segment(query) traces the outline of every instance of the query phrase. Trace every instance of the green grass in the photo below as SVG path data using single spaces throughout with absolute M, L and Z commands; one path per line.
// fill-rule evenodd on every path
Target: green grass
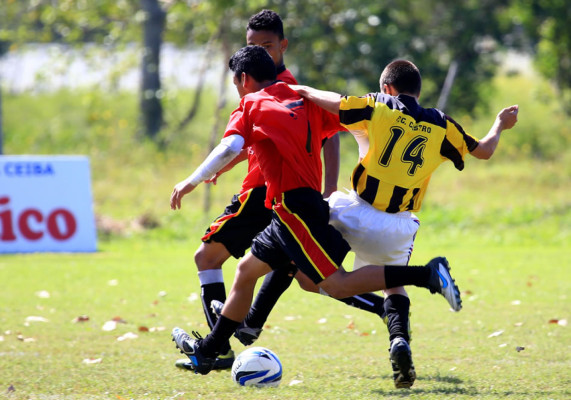
M 412 348 L 419 378 L 410 392 L 393 389 L 387 355 L 388 341 L 385 327 L 377 318 L 321 296 L 302 292 L 295 284 L 288 290 L 272 314 L 259 344 L 275 350 L 284 364 L 283 384 L 277 389 L 257 390 L 238 388 L 232 383 L 228 372 L 214 372 L 205 377 L 174 369 L 173 363 L 180 356 L 170 341 L 169 333 L 174 325 L 207 333 L 198 296 L 199 287 L 191 257 L 197 242 L 144 241 L 134 238 L 105 243 L 97 254 L 70 255 L 52 254 L 8 255 L 0 258 L 0 279 L 7 284 L 0 293 L 2 340 L 0 344 L 0 381 L 4 392 L 11 384 L 16 389 L 9 398 L 111 398 L 258 399 L 365 398 L 406 397 L 423 399 L 456 398 L 474 398 L 567 399 L 570 394 L 569 377 L 571 336 L 568 327 L 548 322 L 553 319 L 569 319 L 569 271 L 564 264 L 571 256 L 568 248 L 539 243 L 535 246 L 489 245 L 473 235 L 467 234 L 456 238 L 454 247 L 442 244 L 438 237 L 419 236 L 412 262 L 422 263 L 437 253 L 447 255 L 464 296 L 464 309 L 459 313 L 451 313 L 443 299 L 418 288 L 411 288 L 413 336 Z M 102 331 L 103 323 L 118 316 L 127 322 L 111 332 Z M 138 339 L 118 341 L 118 337 L 128 332 L 137 333 Z M 225 268 L 226 281 L 232 280 L 234 265 L 230 262 Z M 28 316 L 42 316 L 50 322 L 25 322 Z M 164 327 L 165 331 L 139 332 L 140 327 Z M 89 315 L 89 321 L 80 323 L 71 322 L 80 315 Z M 244 349 L 236 340 L 231 339 L 236 352 Z M 99 359 L 99 364 L 84 364 L 83 359 Z M 48 291 L 50 298 L 37 297 L 40 291 Z M 32 342 L 18 340 L 18 335 L 36 340 Z M 504 332 L 499 337 L 488 337 L 499 330 Z M 294 379 L 302 383 L 289 386 Z M 526 348 L 517 353 L 517 345 Z
M 98 253 L 0 255 L 0 395 L 13 399 L 364 399 L 404 398 L 425 399 L 567 399 L 571 397 L 571 328 L 550 320 L 569 320 L 571 210 L 569 196 L 571 169 L 568 124 L 556 108 L 556 98 L 542 82 L 522 76 L 501 77 L 496 81 L 492 114 L 479 110 L 475 119 L 460 116 L 458 120 L 478 138 L 486 133 L 498 108 L 518 102 L 521 108 L 518 128 L 504 134 L 497 156 L 487 162 L 469 159 L 465 171 L 457 172 L 448 162 L 434 174 L 420 217 L 422 223 L 411 262 L 418 265 L 437 255 L 447 255 L 464 298 L 464 309 L 458 314 L 449 312 L 444 299 L 411 287 L 413 339 L 412 346 L 418 378 L 411 391 L 393 389 L 386 329 L 377 318 L 322 296 L 302 292 L 295 283 L 278 303 L 258 344 L 274 349 L 284 363 L 284 380 L 278 389 L 264 390 L 240 388 L 231 383 L 228 371 L 199 376 L 172 367 L 179 355 L 170 340 L 170 330 L 176 325 L 208 333 L 198 296 L 199 286 L 192 257 L 204 228 L 225 206 L 243 176 L 243 167 L 229 173 L 210 191 L 211 207 L 205 212 L 205 184 L 185 199 L 181 212 L 168 209 L 172 186 L 189 174 L 207 152 L 203 144 L 211 131 L 213 98 L 206 98 L 197 121 L 178 133 L 175 122 L 183 117 L 189 94 L 167 94 L 169 126 L 163 132 L 172 145 L 159 151 L 152 143 L 136 139 L 136 97 L 123 94 L 63 93 L 40 95 L 4 95 L 4 149 L 7 154 L 87 154 L 91 161 L 95 212 L 120 224 L 119 231 L 99 231 Z M 351 137 L 343 136 L 340 188 L 345 187 L 356 156 L 356 145 Z M 132 228 L 131 222 L 143 215 L 159 223 L 159 228 L 142 231 Z M 114 331 L 102 331 L 103 324 L 117 316 L 123 320 Z M 235 260 L 224 267 L 226 283 L 232 282 Z M 128 331 L 138 335 L 136 339 L 117 341 Z M 48 322 L 27 322 L 27 317 L 44 317 Z M 71 322 L 81 314 L 90 318 L 83 323 Z M 235 351 L 245 348 L 232 338 Z M 82 360 L 101 359 L 100 363 L 88 364 Z M 47 290 L 49 299 L 37 296 Z

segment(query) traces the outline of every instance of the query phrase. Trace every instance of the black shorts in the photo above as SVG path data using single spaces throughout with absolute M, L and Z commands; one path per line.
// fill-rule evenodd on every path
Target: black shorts
M 292 260 L 298 268 L 317 284 L 338 270 L 350 248 L 349 244 L 345 241 L 337 230 L 329 224 L 329 207 L 327 202 L 323 200 L 322 194 L 310 188 L 300 188 L 283 193 L 282 203 L 275 204 L 271 224 L 253 239 L 251 250 L 252 254 L 271 266 L 283 264 L 283 260 Z
M 233 196 L 231 204 L 227 206 L 222 214 L 214 220 L 202 238 L 203 243 L 213 241 L 223 244 L 231 255 L 236 258 L 244 256 L 245 252 L 251 245 L 253 238 L 260 232 L 270 224 L 272 216 L 272 210 L 265 207 L 266 188 L 264 185 Z

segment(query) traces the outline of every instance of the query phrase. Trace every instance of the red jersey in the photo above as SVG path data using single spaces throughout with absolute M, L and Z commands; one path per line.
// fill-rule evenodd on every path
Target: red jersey
M 267 186 L 266 207 L 271 208 L 273 200 L 280 201 L 282 193 L 296 188 L 309 187 L 321 193 L 322 167 L 320 153 L 323 139 L 331 137 L 344 128 L 340 127 L 338 115 L 332 114 L 303 98 L 283 82 L 277 82 L 261 90 L 243 97 L 238 108 L 232 112 L 224 137 L 235 134 L 241 135 L 245 140 L 245 146 L 252 146 Z
M 240 193 L 242 193 L 248 190 L 265 185 L 265 179 L 260 170 L 258 162 L 252 148 L 248 148 L 248 171 L 246 176 L 244 179 Z M 282 66 L 278 68 L 277 80 L 283 81 L 288 84 L 296 84 L 298 83 L 292 73 L 282 65 Z

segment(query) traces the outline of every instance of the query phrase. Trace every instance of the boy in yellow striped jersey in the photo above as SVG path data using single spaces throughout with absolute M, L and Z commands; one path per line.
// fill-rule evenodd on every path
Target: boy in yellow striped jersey
M 495 151 L 502 131 L 513 127 L 517 121 L 518 105 L 501 110 L 488 134 L 480 141 L 464 131 L 460 125 L 440 110 L 421 107 L 418 102 L 421 89 L 421 76 L 417 67 L 408 60 L 395 60 L 386 67 L 380 77 L 380 93 L 371 93 L 361 97 L 346 96 L 302 86 L 293 86 L 298 93 L 332 113 L 339 115 L 341 124 L 353 134 L 359 145 L 359 161 L 351 177 L 352 189 L 350 193 L 335 192 L 330 198 L 331 224 L 340 231 L 355 253 L 355 268 L 370 264 L 383 265 L 407 265 L 420 222 L 413 213 L 419 211 L 432 173 L 442 162 L 450 160 L 458 170 L 464 169 L 464 156 L 468 153 L 479 159 L 489 159 Z M 404 287 L 385 290 L 385 309 L 391 341 L 390 354 L 396 388 L 411 388 L 416 376 L 409 344 L 409 317 L 410 301 Z

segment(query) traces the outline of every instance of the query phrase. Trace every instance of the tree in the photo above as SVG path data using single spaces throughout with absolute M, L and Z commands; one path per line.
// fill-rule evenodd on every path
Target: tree
M 406 2 L 387 1 L 331 0 L 325 6 L 320 2 L 304 1 L 279 3 L 278 12 L 285 17 L 286 29 L 290 38 L 289 60 L 302 67 L 295 72 L 301 82 L 341 91 L 345 91 L 356 86 L 377 91 L 380 72 L 387 63 L 396 58 L 408 58 L 417 64 L 423 74 L 423 90 L 422 97 L 425 104 L 436 104 L 451 65 L 455 65 L 458 71 L 451 89 L 447 108 L 458 111 L 472 111 L 476 103 L 485 98 L 486 92 L 483 88 L 493 75 L 497 64 L 492 54 L 500 48 L 503 40 L 503 32 L 498 25 L 497 19 L 507 5 L 507 0 L 458 1 L 446 0 L 414 0 Z
M 534 64 L 540 73 L 552 82 L 561 97 L 561 104 L 567 114 L 571 114 L 571 23 L 571 7 L 568 0 L 512 0 L 511 8 L 505 18 L 509 22 L 515 23 L 523 28 L 524 35 L 514 35 L 514 42 L 522 50 L 533 54 Z
M 145 14 L 143 25 L 143 49 L 140 98 L 140 103 L 141 115 L 143 122 L 143 128 L 146 136 L 153 138 L 158 134 L 163 124 L 163 111 L 160 99 L 161 95 L 161 85 L 159 69 L 160 65 L 160 51 L 162 44 L 163 33 L 165 28 L 166 12 L 156 0 L 141 0 L 141 7 Z

